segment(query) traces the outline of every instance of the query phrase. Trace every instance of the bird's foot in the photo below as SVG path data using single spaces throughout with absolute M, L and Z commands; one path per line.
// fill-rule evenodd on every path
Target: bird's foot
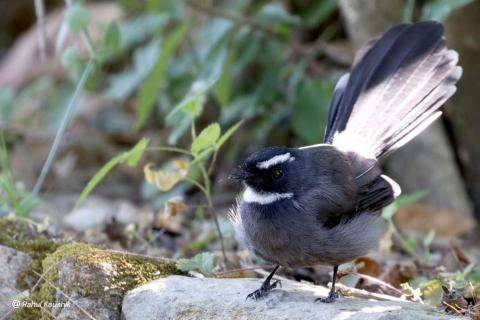
M 271 290 L 275 288 L 279 285 L 281 288 L 281 281 L 279 280 L 275 280 L 271 285 L 269 281 L 263 283 L 260 288 L 251 293 L 247 295 L 246 300 L 250 298 L 256 301 L 260 299 L 262 299 L 266 297 Z
M 315 299 L 315 302 L 329 303 L 333 303 L 338 297 L 339 299 L 339 295 L 336 291 L 332 290 L 333 291 L 330 291 L 328 296 L 325 298 L 319 298 Z

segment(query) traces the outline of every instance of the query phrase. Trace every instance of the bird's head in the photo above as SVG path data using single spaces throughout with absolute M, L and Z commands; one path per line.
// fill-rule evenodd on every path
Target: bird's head
M 299 152 L 295 149 L 280 147 L 268 147 L 260 150 L 248 156 L 244 162 L 229 176 L 234 179 L 243 181 L 247 187 L 250 187 L 254 191 L 260 193 L 289 193 L 293 192 L 292 188 L 292 184 L 296 179 L 293 177 L 299 173 L 298 167 L 299 163 Z

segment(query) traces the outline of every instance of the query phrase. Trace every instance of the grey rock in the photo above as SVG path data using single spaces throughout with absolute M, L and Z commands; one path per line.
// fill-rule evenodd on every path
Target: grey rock
M 290 281 L 283 281 L 282 288 L 274 289 L 266 299 L 258 301 L 245 300 L 246 295 L 259 287 L 262 281 L 258 279 L 220 279 L 206 278 L 202 279 L 179 276 L 172 276 L 150 282 L 127 293 L 123 301 L 122 314 L 125 320 L 141 319 L 145 320 L 162 319 L 192 320 L 209 319 L 246 319 L 263 320 L 278 319 L 293 320 L 300 319 L 304 320 L 313 319 L 320 320 L 324 319 L 373 320 L 423 320 L 460 319 L 459 317 L 449 316 L 431 307 L 416 303 L 385 301 L 373 301 L 361 299 L 341 298 L 332 304 L 314 303 L 315 298 L 328 295 L 328 288 Z
M 140 209 L 125 201 L 111 201 L 98 197 L 89 197 L 82 206 L 71 211 L 64 219 L 65 226 L 81 232 L 94 228 L 103 228 L 106 223 L 112 221 L 114 218 L 118 223 L 126 224 L 138 222 L 141 211 Z
M 12 297 L 22 291 L 19 287 L 17 280 L 21 273 L 27 271 L 32 261 L 31 257 L 27 254 L 2 245 L 0 245 L 0 316 L 12 311 L 11 300 Z

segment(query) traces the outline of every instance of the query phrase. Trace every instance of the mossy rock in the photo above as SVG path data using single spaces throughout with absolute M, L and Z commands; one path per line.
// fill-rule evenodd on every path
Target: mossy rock
M 96 319 L 120 319 L 122 299 L 126 292 L 145 283 L 165 276 L 184 274 L 176 268 L 175 261 L 161 258 L 155 258 L 118 251 L 101 250 L 90 244 L 69 242 L 59 239 L 50 239 L 48 234 L 40 231 L 32 224 L 12 218 L 0 219 L 0 243 L 28 254 L 32 257 L 32 267 L 23 277 L 21 290 L 31 290 L 34 283 L 38 281 L 39 275 L 43 274 L 39 285 L 29 298 L 33 301 L 41 304 L 48 303 L 56 304 L 45 308 L 27 308 L 19 309 L 13 318 L 25 320 L 34 319 L 78 319 L 89 318 L 87 314 Z
M 56 252 L 45 259 L 43 265 L 44 271 L 51 270 L 45 279 L 45 282 L 39 292 L 38 296 L 40 301 L 53 301 L 67 305 L 70 301 L 70 306 L 49 310 L 57 318 L 64 319 L 87 318 L 87 313 L 96 319 L 120 319 L 122 300 L 126 292 L 152 280 L 175 274 L 183 274 L 177 269 L 174 260 L 157 258 L 157 259 L 115 251 L 101 250 L 87 244 L 67 244 L 58 248 Z M 43 317 L 48 318 L 48 314 L 44 312 Z
M 50 254 L 56 251 L 64 243 L 60 238 L 49 233 L 45 230 L 39 230 L 36 224 L 24 220 L 20 220 L 13 216 L 8 216 L 0 219 L 0 244 L 22 252 L 28 254 L 32 259 L 31 269 L 25 273 L 21 273 L 17 281 L 20 285 L 20 289 L 27 289 L 33 285 L 38 279 L 38 274 L 41 274 L 43 270 L 42 261 Z

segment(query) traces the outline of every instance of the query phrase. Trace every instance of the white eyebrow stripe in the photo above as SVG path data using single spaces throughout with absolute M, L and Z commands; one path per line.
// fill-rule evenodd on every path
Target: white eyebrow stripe
M 247 187 L 244 192 L 243 195 L 243 201 L 247 202 L 248 203 L 255 203 L 263 205 L 270 204 L 279 200 L 291 198 L 295 195 L 292 193 L 261 193 L 257 192 L 251 188 Z
M 268 160 L 256 163 L 257 168 L 262 169 L 267 169 L 273 166 L 281 163 L 294 161 L 296 159 L 289 153 L 284 153 L 286 154 L 277 155 Z

